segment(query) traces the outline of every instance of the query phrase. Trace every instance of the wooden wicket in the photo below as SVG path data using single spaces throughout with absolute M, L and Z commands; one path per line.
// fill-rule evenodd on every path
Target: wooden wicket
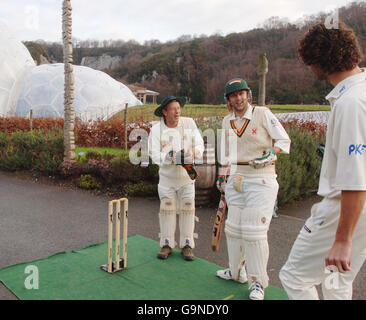
M 128 221 L 128 198 L 121 198 L 121 199 L 109 201 L 108 206 L 108 261 L 107 265 L 102 265 L 101 269 L 110 273 L 114 273 L 126 268 L 127 266 L 127 243 Z M 121 218 L 121 201 L 124 205 L 123 210 L 123 259 L 120 258 L 120 240 Z M 113 261 L 113 231 L 114 219 L 115 221 L 115 261 Z M 115 206 L 116 210 L 113 210 Z

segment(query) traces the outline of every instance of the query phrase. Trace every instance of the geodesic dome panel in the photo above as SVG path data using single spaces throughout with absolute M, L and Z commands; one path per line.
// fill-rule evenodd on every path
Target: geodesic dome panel
M 124 109 L 126 103 L 130 106 L 141 105 L 142 103 L 137 99 L 129 88 L 120 82 L 117 81 L 104 72 L 87 67 L 73 65 L 74 79 L 74 104 L 75 116 L 85 120 L 108 119 L 118 112 Z M 31 108 L 33 111 L 33 117 L 39 117 L 64 118 L 64 64 L 58 63 L 56 64 L 47 64 L 34 67 L 24 80 L 23 86 L 21 90 L 15 112 L 14 116 L 28 117 Z
M 25 75 L 36 65 L 28 50 L 21 41 L 16 38 L 8 28 L 4 24 L 0 22 L 0 116 L 10 116 L 14 111 L 19 92 Z

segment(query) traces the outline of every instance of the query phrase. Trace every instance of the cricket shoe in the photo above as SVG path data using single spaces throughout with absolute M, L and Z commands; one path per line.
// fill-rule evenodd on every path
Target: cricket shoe
M 189 261 L 193 261 L 194 259 L 193 249 L 189 246 L 187 245 L 182 249 L 181 253 L 183 256 L 184 260 Z
M 252 300 L 264 300 L 264 290 L 261 284 L 257 282 L 253 282 L 251 285 L 249 291 L 250 289 L 249 299 Z
M 232 277 L 232 274 L 230 268 L 229 268 L 222 270 L 218 270 L 216 273 L 217 277 L 227 280 L 232 280 L 243 284 L 247 282 L 248 281 L 247 276 L 245 269 L 245 267 L 242 267 L 240 271 L 239 278 L 238 280 L 234 280 Z
M 162 259 L 167 259 L 168 257 L 172 252 L 172 248 L 167 245 L 166 245 L 162 247 L 160 251 L 157 255 L 157 258 Z

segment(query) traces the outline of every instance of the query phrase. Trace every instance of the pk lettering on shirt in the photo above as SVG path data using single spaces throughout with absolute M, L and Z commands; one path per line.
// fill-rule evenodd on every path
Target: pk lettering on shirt
M 358 155 L 362 155 L 366 153 L 366 144 L 351 144 L 350 146 L 349 144 L 348 152 L 350 156 L 353 155 L 357 156 Z

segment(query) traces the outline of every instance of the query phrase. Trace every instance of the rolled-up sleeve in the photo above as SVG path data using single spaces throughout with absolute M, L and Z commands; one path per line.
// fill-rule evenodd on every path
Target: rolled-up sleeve
M 196 124 L 192 118 L 192 124 L 191 124 L 193 128 L 192 129 L 193 133 L 194 151 L 195 153 L 198 157 L 202 157 L 204 150 L 204 142 L 200 132 L 198 129 Z
M 151 158 L 153 163 L 157 164 L 157 165 L 161 166 L 166 163 L 167 155 L 172 149 L 172 146 L 170 142 L 163 146 L 162 147 L 161 142 L 160 125 L 155 125 L 157 126 L 153 126 L 150 132 L 148 141 L 148 145 L 149 155 Z
M 274 141 L 274 147 L 280 148 L 281 149 L 281 153 L 289 154 L 290 150 L 291 141 L 287 133 L 277 118 L 270 110 L 266 110 L 265 115 L 265 126 L 269 134 Z
M 218 129 L 217 136 L 219 140 L 218 143 L 218 161 L 220 166 L 219 169 L 218 173 L 219 175 L 223 175 L 227 174 L 228 166 L 229 168 L 231 164 L 230 155 L 230 146 L 228 134 L 228 130 L 230 130 L 224 125 L 226 124 L 225 119 L 223 119 L 222 124 L 222 129 Z M 230 145 L 234 145 L 233 143 Z

